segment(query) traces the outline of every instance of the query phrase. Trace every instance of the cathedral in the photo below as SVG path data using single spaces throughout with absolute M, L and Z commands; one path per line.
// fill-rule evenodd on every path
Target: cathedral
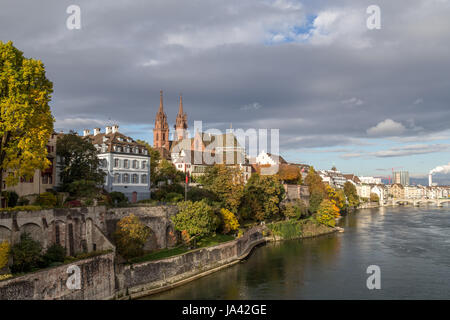
M 170 157 L 170 151 L 173 145 L 179 142 L 188 137 L 187 127 L 188 129 L 187 116 L 183 109 L 183 105 L 182 96 L 180 93 L 179 106 L 179 110 L 176 118 L 174 138 L 174 140 L 169 140 L 169 126 L 167 120 L 167 116 L 164 111 L 163 98 L 163 91 L 160 91 L 160 102 L 159 109 L 156 115 L 155 124 L 153 131 L 153 147 L 159 151 L 162 158 L 169 159 Z

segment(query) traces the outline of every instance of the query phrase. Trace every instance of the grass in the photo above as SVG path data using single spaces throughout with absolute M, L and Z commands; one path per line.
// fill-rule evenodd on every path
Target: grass
M 130 259 L 129 263 L 140 263 L 150 261 L 163 259 L 182 254 L 192 250 L 185 246 L 180 246 L 180 247 L 164 249 L 148 253 L 142 256 Z M 231 235 L 216 234 L 200 239 L 197 243 L 196 249 L 213 246 L 225 242 L 230 241 L 235 239 L 235 237 Z

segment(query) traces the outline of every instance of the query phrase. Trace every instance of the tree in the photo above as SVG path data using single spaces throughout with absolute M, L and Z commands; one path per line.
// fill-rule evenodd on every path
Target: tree
M 10 245 L 8 241 L 3 241 L 1 242 L 0 243 L 0 271 L 5 267 L 7 266 L 9 259 L 10 249 Z
M 354 184 L 348 181 L 344 184 L 344 193 L 347 199 L 349 208 L 350 207 L 355 207 L 359 206 L 360 202 L 359 197 L 357 194 L 357 192 L 356 188 Z
M 58 165 L 60 167 L 61 189 L 64 191 L 69 191 L 70 185 L 72 183 L 80 180 L 91 181 L 99 186 L 103 184 L 106 174 L 100 167 L 101 161 L 98 157 L 98 152 L 89 139 L 82 138 L 72 131 L 71 133 L 65 135 L 57 141 L 57 155 L 60 157 L 61 161 Z
M 285 206 L 283 214 L 289 219 L 293 219 L 298 220 L 302 218 L 303 217 L 307 216 L 307 210 L 306 206 L 302 200 L 298 200 L 292 203 L 287 203 Z
M 346 207 L 346 198 L 343 190 L 337 190 L 328 185 L 326 186 L 327 192 L 327 198 L 341 211 L 345 209 Z
M 371 202 L 375 202 L 379 203 L 380 200 L 378 194 L 374 193 L 371 193 L 370 196 L 370 200 Z
M 37 169 L 43 170 L 49 166 L 50 162 L 47 158 L 47 150 L 46 146 L 49 138 L 53 131 L 53 117 L 51 113 L 49 104 L 53 90 L 53 83 L 46 78 L 44 65 L 42 61 L 24 57 L 22 52 L 13 46 L 12 42 L 4 43 L 0 40 L 0 179 L 4 172 L 8 173 L 5 180 L 7 185 L 14 185 L 18 183 L 20 177 L 30 178 Z M 4 185 L 0 183 L 0 194 Z
M 130 215 L 123 218 L 117 223 L 117 229 L 114 234 L 115 241 L 118 252 L 125 258 L 127 259 L 138 256 L 142 254 L 144 246 L 147 240 L 150 235 L 150 231 L 134 214 L 130 214 Z
M 196 202 L 186 201 L 178 203 L 179 213 L 172 217 L 172 220 L 176 230 L 183 232 L 191 239 L 194 237 L 198 239 L 210 234 L 217 229 L 220 221 L 214 213 L 214 209 L 204 200 Z
M 156 184 L 155 183 L 157 179 L 156 174 L 156 169 L 161 158 L 160 155 L 159 151 L 150 146 L 150 144 L 145 141 L 141 140 L 136 140 L 136 142 L 142 145 L 147 149 L 148 153 L 150 156 L 150 180 L 152 184 Z
M 326 187 L 321 178 L 317 173 L 312 165 L 309 169 L 308 175 L 305 179 L 305 184 L 309 187 L 310 197 L 309 209 L 311 213 L 316 213 L 321 203 L 327 196 L 327 192 Z
M 294 165 L 285 164 L 281 164 L 279 168 L 279 170 L 278 174 L 280 179 L 286 183 L 291 184 L 297 184 L 301 185 L 302 183 L 302 176 L 299 167 Z
M 22 233 L 20 237 L 20 242 L 16 244 L 12 247 L 13 265 L 11 269 L 14 273 L 31 271 L 32 269 L 37 267 L 41 261 L 41 255 L 42 247 L 40 243 L 36 241 L 34 241 L 28 233 Z
M 280 213 L 280 204 L 285 195 L 285 191 L 277 175 L 272 176 L 262 175 L 255 173 L 250 178 L 245 186 L 244 194 L 244 198 L 242 203 L 242 207 L 252 207 L 252 218 L 261 221 L 271 217 Z
M 335 219 L 339 217 L 339 210 L 336 205 L 331 202 L 330 200 L 326 199 L 324 199 L 320 205 L 317 212 L 315 216 L 316 221 L 321 224 L 332 227 L 336 226 L 335 225 Z
M 234 214 L 230 211 L 226 209 L 222 208 L 220 212 L 222 218 L 223 226 L 223 232 L 226 234 L 230 232 L 230 231 L 234 231 L 238 229 L 239 228 L 239 224 L 238 220 Z
M 177 183 L 183 181 L 185 176 L 183 172 L 178 171 L 173 164 L 165 159 L 162 159 L 159 163 L 156 170 L 155 175 L 156 176 L 155 180 L 155 184 L 158 182 L 163 181 L 167 183 L 169 182 L 169 180 L 173 183 Z
M 244 182 L 242 173 L 239 168 L 227 166 L 220 164 L 219 165 L 215 165 L 207 170 L 202 181 L 205 189 L 214 193 L 222 204 L 222 206 L 234 213 L 237 213 L 244 190 Z

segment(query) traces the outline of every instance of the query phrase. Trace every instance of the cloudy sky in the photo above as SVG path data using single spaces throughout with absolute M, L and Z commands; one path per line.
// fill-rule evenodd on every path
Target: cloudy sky
M 152 129 L 159 102 L 159 90 L 164 90 L 165 108 L 172 128 L 176 116 L 178 96 L 181 92 L 191 128 L 194 120 L 202 120 L 206 128 L 226 129 L 232 124 L 233 128 L 276 128 L 280 130 L 280 150 L 287 160 L 312 164 L 319 168 L 329 169 L 333 165 L 346 172 L 387 176 L 393 167 L 405 169 L 418 176 L 450 161 L 450 0 L 444 0 L 312 0 L 308 1 L 286 0 L 154 0 L 38 1 L 2 0 L 0 7 L 0 41 L 11 41 L 29 57 L 41 59 L 46 65 L 48 76 L 55 84 L 52 105 L 56 130 L 81 130 L 118 122 L 123 133 L 152 142 Z M 81 7 L 81 30 L 70 30 L 66 27 L 67 7 L 73 3 Z M 366 7 L 376 3 L 381 9 L 381 30 L 368 30 Z

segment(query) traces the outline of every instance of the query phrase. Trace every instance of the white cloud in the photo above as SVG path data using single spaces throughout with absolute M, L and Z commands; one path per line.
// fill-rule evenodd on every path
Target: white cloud
M 383 137 L 396 136 L 400 135 L 406 131 L 406 129 L 404 125 L 391 119 L 387 119 L 379 123 L 374 127 L 370 128 L 366 131 L 369 136 L 379 137 Z
M 360 106 L 364 104 L 364 101 L 358 98 L 354 97 L 351 98 L 346 100 L 341 101 L 341 103 L 345 105 L 356 106 Z
M 415 145 L 410 145 L 393 148 L 388 149 L 370 153 L 371 156 L 384 158 L 391 157 L 399 157 L 416 155 L 433 153 L 447 151 L 450 145 L 446 144 L 436 144 L 432 145 L 419 144 Z

